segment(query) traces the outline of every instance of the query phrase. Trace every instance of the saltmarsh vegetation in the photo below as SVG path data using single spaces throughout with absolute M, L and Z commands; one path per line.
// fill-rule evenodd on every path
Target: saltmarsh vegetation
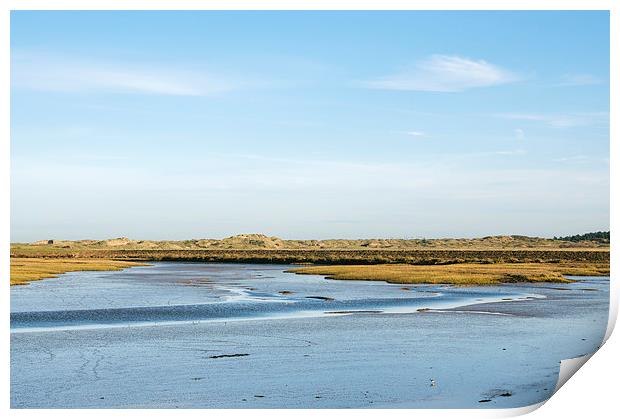
M 382 239 L 356 240 L 288 240 L 256 234 L 245 234 L 222 239 L 203 239 L 176 241 L 145 241 L 122 238 L 106 240 L 86 240 L 72 241 L 44 240 L 33 243 L 16 243 L 11 245 L 11 284 L 19 284 L 34 280 L 51 277 L 64 272 L 87 270 L 116 270 L 137 265 L 145 261 L 170 261 L 238 263 L 306 264 L 315 266 L 290 270 L 291 272 L 323 275 L 336 279 L 378 280 L 399 283 L 441 283 L 467 285 L 477 285 L 513 282 L 569 282 L 563 275 L 609 275 L 609 231 L 562 238 L 550 239 L 521 236 L 494 236 L 472 239 Z
M 443 284 L 466 285 L 489 285 L 505 283 L 526 282 L 544 282 L 567 283 L 572 281 L 563 275 L 588 276 L 609 275 L 609 265 L 604 263 L 506 263 L 484 264 L 462 263 L 461 264 L 437 265 L 382 264 L 376 265 L 345 265 L 317 266 L 297 268 L 288 271 L 299 274 L 322 275 L 330 279 L 343 280 L 373 280 L 404 284 Z
M 78 271 L 104 271 L 121 270 L 130 267 L 144 265 L 136 262 L 99 259 L 48 258 L 10 258 L 10 285 L 21 285 L 29 282 L 46 278 L 53 278 L 62 273 Z

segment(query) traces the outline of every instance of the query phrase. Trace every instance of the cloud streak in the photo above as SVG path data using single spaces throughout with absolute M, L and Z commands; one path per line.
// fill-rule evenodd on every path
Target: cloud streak
M 106 63 L 79 61 L 73 59 L 34 54 L 17 54 L 12 57 L 12 87 L 43 91 L 76 93 L 83 92 L 105 92 L 183 96 L 204 96 L 234 89 L 238 86 L 231 81 L 201 72 L 191 72 L 158 66 L 135 65 L 124 63 Z
M 483 60 L 474 60 L 457 56 L 445 55 L 433 55 L 426 59 L 401 72 L 361 83 L 363 87 L 374 89 L 413 91 L 444 92 L 459 92 L 471 89 L 500 85 L 518 81 L 519 77 L 514 73 Z
M 507 113 L 495 114 L 494 117 L 498 118 L 521 121 L 527 121 L 543 123 L 554 128 L 570 128 L 580 126 L 585 126 L 597 123 L 608 122 L 609 114 L 605 112 L 594 112 L 590 113 L 549 114 L 523 113 Z
M 424 132 L 420 131 L 407 131 L 403 133 L 406 134 L 406 135 L 419 138 L 420 137 L 425 137 L 428 135 Z
M 523 129 L 518 128 L 514 130 L 516 140 L 524 140 L 525 138 L 525 133 Z
M 579 86 L 594 85 L 601 84 L 602 80 L 595 76 L 590 74 L 566 74 L 561 77 L 561 81 L 556 85 L 561 86 Z

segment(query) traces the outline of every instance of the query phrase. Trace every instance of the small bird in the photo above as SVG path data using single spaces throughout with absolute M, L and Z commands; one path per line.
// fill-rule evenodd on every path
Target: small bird
M 430 385 L 431 387 L 435 387 L 436 385 L 436 384 L 435 380 L 431 378 L 430 381 Z

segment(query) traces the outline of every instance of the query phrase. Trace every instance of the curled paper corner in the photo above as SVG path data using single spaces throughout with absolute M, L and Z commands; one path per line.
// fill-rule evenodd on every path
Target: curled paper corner
M 560 369 L 557 383 L 553 393 L 554 394 L 596 353 L 596 351 L 583 355 L 579 357 L 561 360 L 560 365 Z M 614 287 L 611 287 L 610 292 L 610 303 L 608 319 L 605 335 L 599 347 L 599 349 L 606 343 L 615 328 L 618 315 L 618 295 Z
M 605 335 L 603 339 L 603 345 L 611 335 L 615 327 L 618 315 L 618 306 L 619 298 L 616 288 L 612 286 L 610 289 L 610 302 L 608 320 L 606 331 Z
M 553 393 L 555 394 L 586 362 L 593 356 L 595 352 L 593 352 L 579 357 L 562 360 L 560 363 L 560 369 L 557 383 Z
M 502 410 L 500 417 L 512 417 L 524 415 L 532 412 L 543 406 L 580 368 L 593 356 L 595 352 L 593 352 L 579 357 L 562 360 L 560 362 L 560 369 L 557 383 L 551 396 L 547 399 L 537 403 L 530 405 L 517 408 L 507 409 Z
M 536 410 L 545 404 L 547 400 L 526 406 L 506 409 L 502 409 L 500 414 L 495 417 L 511 417 L 522 416 L 530 413 Z

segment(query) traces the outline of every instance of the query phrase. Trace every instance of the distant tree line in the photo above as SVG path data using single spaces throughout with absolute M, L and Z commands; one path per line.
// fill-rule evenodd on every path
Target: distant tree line
M 591 241 L 604 242 L 608 243 L 610 240 L 610 231 L 601 231 L 597 232 L 592 232 L 579 235 L 575 235 L 562 237 L 555 237 L 554 235 L 554 240 L 558 240 L 575 242 L 584 241 Z

